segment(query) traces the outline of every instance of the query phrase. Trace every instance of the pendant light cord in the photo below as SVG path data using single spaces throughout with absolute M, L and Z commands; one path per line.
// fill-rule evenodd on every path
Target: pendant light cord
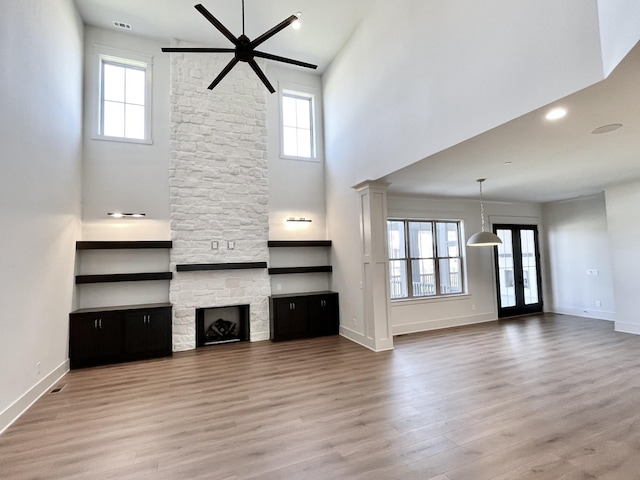
M 243 35 L 245 35 L 245 13 L 244 0 L 242 0 L 242 21 Z
M 484 208 L 483 201 L 482 183 L 483 183 L 485 179 L 479 179 L 478 182 L 479 182 L 480 190 L 480 194 L 481 214 L 481 231 L 484 232 L 485 230 Z

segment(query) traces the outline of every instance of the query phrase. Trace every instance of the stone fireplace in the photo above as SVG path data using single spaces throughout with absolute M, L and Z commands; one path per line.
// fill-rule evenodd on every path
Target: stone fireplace
M 266 110 L 266 90 L 247 65 L 239 64 L 212 92 L 206 88 L 225 65 L 226 57 L 219 62 L 216 55 L 171 54 L 171 70 L 170 221 L 173 244 L 170 261 L 174 276 L 170 283 L 170 300 L 173 305 L 173 351 L 188 350 L 196 347 L 196 309 L 248 305 L 249 340 L 254 341 L 269 339 L 269 309 L 270 281 L 266 268 L 251 266 L 268 262 L 268 188 Z M 183 265 L 204 266 L 190 271 L 180 270 Z M 235 268 L 241 264 L 248 264 L 249 268 Z

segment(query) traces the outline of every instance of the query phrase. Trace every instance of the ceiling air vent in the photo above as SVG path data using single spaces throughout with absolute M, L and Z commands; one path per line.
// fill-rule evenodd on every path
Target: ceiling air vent
M 132 30 L 132 25 L 124 22 L 117 21 L 113 21 L 113 23 L 114 27 L 127 30 Z

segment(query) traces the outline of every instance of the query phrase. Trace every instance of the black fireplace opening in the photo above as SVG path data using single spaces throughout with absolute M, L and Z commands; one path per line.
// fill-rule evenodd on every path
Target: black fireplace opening
M 237 305 L 235 306 L 196 308 L 196 346 L 199 347 L 249 340 L 249 305 Z

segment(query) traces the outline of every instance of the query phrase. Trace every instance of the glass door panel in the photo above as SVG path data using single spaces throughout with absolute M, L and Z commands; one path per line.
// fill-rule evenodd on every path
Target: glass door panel
M 499 236 L 503 243 L 496 247 L 496 254 L 495 263 L 498 292 L 498 317 L 503 317 L 533 313 L 542 311 L 542 305 L 539 269 L 539 252 L 537 240 L 537 226 L 505 225 L 494 225 L 494 232 Z
M 516 305 L 515 286 L 514 280 L 513 249 L 512 234 L 511 230 L 505 229 L 497 229 L 496 233 L 503 243 L 497 247 L 498 263 L 498 275 L 500 298 L 500 307 L 511 307 Z
M 520 231 L 521 247 L 521 256 L 523 279 L 524 304 L 529 305 L 538 304 L 540 300 L 538 294 L 538 282 L 535 280 L 537 276 L 537 267 L 535 243 L 535 234 L 534 230 L 527 230 L 523 229 Z

